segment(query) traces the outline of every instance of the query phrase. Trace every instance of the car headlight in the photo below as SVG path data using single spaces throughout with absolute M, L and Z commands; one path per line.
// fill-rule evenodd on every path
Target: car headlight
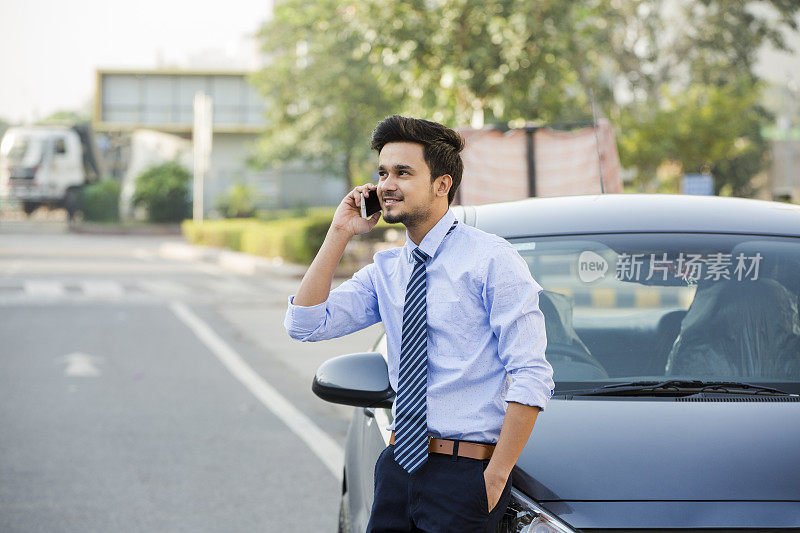
M 505 533 L 571 533 L 575 531 L 551 513 L 545 510 L 534 501 L 523 494 L 516 489 L 512 488 L 511 493 L 511 499 L 498 531 Z

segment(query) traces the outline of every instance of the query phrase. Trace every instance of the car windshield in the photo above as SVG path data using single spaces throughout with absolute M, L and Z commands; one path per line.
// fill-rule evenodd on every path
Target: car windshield
M 0 150 L 0 154 L 7 160 L 9 164 L 24 166 L 33 166 L 39 163 L 42 155 L 44 140 L 43 138 L 18 135 L 13 135 L 4 141 Z
M 800 384 L 800 320 L 798 316 L 798 297 L 800 293 L 800 238 L 718 234 L 657 234 L 649 233 L 510 239 L 529 266 L 533 276 L 544 289 L 540 296 L 540 307 L 545 317 L 547 337 L 547 359 L 553 365 L 555 381 L 564 388 L 567 384 L 643 380 L 688 379 Z

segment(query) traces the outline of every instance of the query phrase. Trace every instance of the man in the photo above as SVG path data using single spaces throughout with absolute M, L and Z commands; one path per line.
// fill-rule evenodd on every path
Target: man
M 539 285 L 532 277 L 525 261 L 506 240 L 458 222 L 450 207 L 461 180 L 463 139 L 454 131 L 437 123 L 394 115 L 377 124 L 371 145 L 379 154 L 379 183 L 355 187 L 339 204 L 322 247 L 306 273 L 297 292 L 289 297 L 285 328 L 294 339 L 316 341 L 342 336 L 382 321 L 387 335 L 389 380 L 397 395 L 392 411 L 392 439 L 375 464 L 375 493 L 368 531 L 493 532 L 510 501 L 510 473 L 530 435 L 539 411 L 543 410 L 554 389 L 552 370 L 544 355 L 546 344 L 544 318 L 538 306 Z M 365 220 L 360 216 L 360 195 L 377 194 L 385 221 L 404 224 L 408 233 L 405 246 L 375 253 L 373 261 L 331 292 L 332 278 L 349 238 L 372 230 L 382 213 Z

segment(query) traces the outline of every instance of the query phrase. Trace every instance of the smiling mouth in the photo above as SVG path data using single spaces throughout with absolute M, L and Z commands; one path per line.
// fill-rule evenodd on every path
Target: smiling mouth
M 390 198 L 392 199 L 384 199 L 384 202 L 387 206 L 392 205 L 396 203 L 399 203 L 401 200 Z

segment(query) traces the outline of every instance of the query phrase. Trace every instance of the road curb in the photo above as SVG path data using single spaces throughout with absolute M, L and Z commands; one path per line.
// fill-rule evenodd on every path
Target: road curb
M 203 262 L 215 265 L 227 271 L 247 275 L 271 277 L 276 276 L 297 280 L 302 279 L 309 267 L 287 262 L 279 257 L 271 259 L 221 248 L 194 245 L 183 242 L 165 242 L 159 248 L 159 254 L 162 258 L 175 260 Z M 343 278 L 348 278 L 353 274 L 337 270 L 336 277 Z
M 160 246 L 159 255 L 166 259 L 206 262 L 228 271 L 240 274 L 270 277 L 277 276 L 297 280 L 302 279 L 310 266 L 288 262 L 281 257 L 269 258 L 223 248 L 195 245 L 182 241 L 167 241 Z M 372 262 L 374 254 L 378 251 L 395 247 L 404 243 L 396 242 L 384 242 L 376 243 L 367 241 L 351 240 L 347 246 L 334 275 L 334 279 L 341 280 L 349 279 L 361 268 Z
M 155 236 L 174 236 L 182 234 L 181 228 L 179 224 L 158 224 L 139 226 L 128 226 L 112 224 L 100 224 L 72 222 L 67 222 L 67 230 L 72 233 L 99 235 L 132 235 Z

